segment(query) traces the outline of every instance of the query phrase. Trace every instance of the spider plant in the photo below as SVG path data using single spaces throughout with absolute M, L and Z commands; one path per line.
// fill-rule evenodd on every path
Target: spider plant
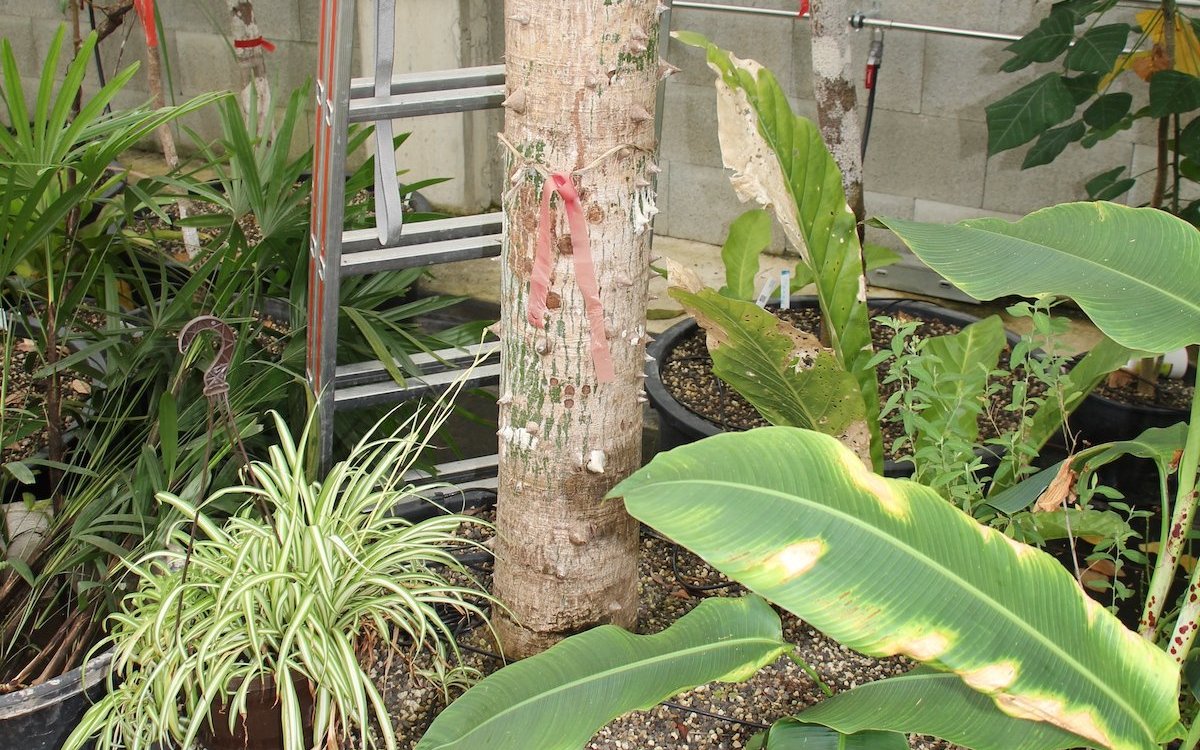
M 112 691 L 89 711 L 65 746 L 74 750 L 94 738 L 99 748 L 148 749 L 163 744 L 188 747 L 212 725 L 215 710 L 228 712 L 230 732 L 246 709 L 250 684 L 273 684 L 277 692 L 284 749 L 300 750 L 309 720 L 313 736 L 334 746 L 355 729 L 366 747 L 395 747 L 395 738 L 382 696 L 364 669 L 359 652 L 369 642 L 387 643 L 411 661 L 422 651 L 433 665 L 422 674 L 447 690 L 471 675 L 458 662 L 453 632 L 438 613 L 450 610 L 481 617 L 489 597 L 468 583 L 451 583 L 447 574 L 471 583 L 470 573 L 451 553 L 469 543 L 452 534 L 462 524 L 479 520 L 450 514 L 414 524 L 388 513 L 397 500 L 420 491 L 405 483 L 404 475 L 450 411 L 441 404 L 388 435 L 373 429 L 322 481 L 307 477 L 304 458 L 310 430 L 294 440 L 282 418 L 274 416 L 279 438 L 264 461 L 250 463 L 246 483 L 216 491 L 204 503 L 194 504 L 168 492 L 158 496 L 186 519 L 172 530 L 173 545 L 130 566 L 141 582 L 110 621 L 111 632 L 102 646 L 115 645 Z M 207 513 L 207 505 L 235 498 L 242 508 L 221 525 Z M 310 718 L 301 707 L 306 692 L 314 699 Z M 253 500 L 270 508 L 270 516 L 257 514 Z

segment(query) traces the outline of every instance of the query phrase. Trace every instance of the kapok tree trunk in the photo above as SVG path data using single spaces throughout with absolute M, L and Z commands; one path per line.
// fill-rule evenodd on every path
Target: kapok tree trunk
M 250 97 L 254 97 L 254 109 L 257 119 L 258 132 L 265 133 L 271 122 L 270 103 L 270 88 L 266 69 L 265 52 L 273 50 L 274 46 L 263 38 L 255 19 L 253 2 L 249 0 L 228 0 L 235 53 L 242 75 L 242 105 L 245 112 L 251 111 Z
M 864 216 L 862 159 L 861 154 L 861 131 L 858 119 L 856 86 L 852 77 L 848 19 L 851 13 L 847 0 L 811 0 L 812 39 L 811 52 L 818 120 L 823 139 L 842 173 L 847 200 L 861 226 Z
M 655 93 L 660 69 L 657 46 L 659 14 L 666 8 L 655 0 L 507 0 L 505 4 L 507 93 L 504 139 L 509 151 L 509 189 L 503 200 L 506 222 L 502 285 L 498 529 L 494 591 L 509 610 L 495 612 L 495 624 L 506 656 L 520 658 L 542 650 L 563 637 L 603 622 L 631 627 L 636 619 L 637 525 L 618 502 L 603 501 L 604 494 L 640 464 L 646 303 L 649 274 L 649 220 L 655 211 L 652 191 Z M 533 292 L 539 226 L 548 232 L 544 296 Z M 546 181 L 559 188 L 546 212 L 541 206 Z M 587 303 L 593 268 L 599 305 Z M 530 306 L 536 320 L 544 297 L 544 329 L 530 322 Z

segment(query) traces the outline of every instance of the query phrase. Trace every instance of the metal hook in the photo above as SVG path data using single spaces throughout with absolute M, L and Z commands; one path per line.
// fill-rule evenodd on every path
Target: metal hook
M 178 339 L 178 348 L 181 353 L 185 353 L 197 335 L 210 330 L 219 336 L 219 348 L 216 356 L 210 365 L 205 369 L 203 377 L 203 393 L 207 398 L 227 394 L 229 390 L 227 379 L 233 356 L 236 340 L 236 330 L 215 316 L 201 315 L 191 320 L 181 329 Z

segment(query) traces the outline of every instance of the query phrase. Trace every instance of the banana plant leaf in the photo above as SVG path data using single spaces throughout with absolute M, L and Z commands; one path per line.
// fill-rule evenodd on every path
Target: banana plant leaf
M 1108 202 L 1066 203 L 1037 211 L 1015 222 L 993 219 L 972 219 L 952 225 L 931 224 L 888 218 L 879 221 L 899 236 L 922 261 L 966 293 L 983 300 L 1012 295 L 1037 297 L 1049 295 L 1072 298 L 1106 335 L 1122 346 L 1158 355 L 1200 341 L 1200 285 L 1196 281 L 1196 269 L 1200 267 L 1200 233 L 1188 223 L 1165 212 L 1150 208 L 1132 208 Z
M 708 349 L 713 361 L 713 373 L 731 386 L 773 425 L 804 427 L 837 437 L 868 460 L 870 439 L 864 407 L 856 381 L 816 339 L 753 303 L 728 298 L 709 290 L 692 293 L 678 287 L 669 289 L 670 296 L 680 302 L 706 332 Z
M 674 31 L 673 36 L 685 44 L 706 50 L 708 64 L 718 75 L 718 128 L 724 166 L 735 171 L 730 181 L 741 200 L 752 200 L 773 210 L 788 239 L 811 269 L 830 347 L 834 350 L 840 364 L 857 379 L 872 437 L 872 455 L 876 467 L 882 466 L 882 446 L 878 426 L 878 385 L 874 369 L 867 364 L 873 355 L 865 293 L 864 265 L 855 216 L 847 204 L 841 174 L 815 123 L 793 114 L 788 99 L 771 72 L 753 60 L 741 60 L 695 33 Z
M 1171 736 L 1178 721 L 1179 670 L 1163 652 L 1129 630 L 1087 596 L 1054 558 L 981 525 L 922 485 L 873 475 L 852 452 L 827 435 L 793 428 L 771 427 L 738 434 L 723 434 L 656 456 L 648 465 L 615 487 L 610 496 L 623 498 L 631 515 L 690 549 L 720 571 L 801 618 L 848 647 L 872 656 L 904 655 L 957 674 L 1011 716 L 1047 722 L 1085 738 L 1096 747 L 1149 750 Z
M 776 721 L 767 732 L 755 736 L 747 746 L 747 750 L 908 750 L 909 744 L 904 734 L 889 732 L 868 731 L 852 734 L 845 734 L 818 724 L 808 724 L 789 718 Z
M 760 209 L 752 209 L 745 212 L 731 223 L 728 235 L 720 252 L 725 270 L 726 285 L 719 291 L 722 295 L 741 300 L 754 300 L 756 293 L 754 282 L 759 269 L 759 256 L 771 241 L 771 223 L 769 213 Z
M 932 735 L 975 750 L 1061 750 L 1088 745 L 1087 740 L 1047 723 L 1016 719 L 1005 714 L 986 696 L 970 688 L 956 675 L 921 667 L 906 674 L 866 684 L 827 699 L 798 715 L 798 720 L 827 726 L 848 737 L 862 736 L 873 731 L 878 734 L 901 732 Z M 768 750 L 778 750 L 774 743 L 767 745 Z M 771 739 L 775 736 L 777 724 L 770 732 Z M 792 745 L 778 745 L 783 749 Z
M 603 626 L 566 639 L 544 652 L 508 666 L 472 687 L 438 716 L 417 745 L 416 750 L 468 749 L 509 750 L 579 750 L 601 726 L 628 711 L 648 708 L 680 692 L 711 681 L 741 682 L 793 647 L 783 639 L 779 617 L 765 601 L 752 595 L 738 599 L 707 599 L 661 634 L 636 636 L 614 626 Z

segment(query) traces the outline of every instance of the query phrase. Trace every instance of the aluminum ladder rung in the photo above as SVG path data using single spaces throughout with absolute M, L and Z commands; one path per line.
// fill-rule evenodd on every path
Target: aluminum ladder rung
M 419 92 L 383 97 L 374 97 L 350 100 L 348 118 L 351 123 L 371 122 L 439 114 L 471 111 L 499 107 L 505 96 L 505 86 L 501 84 L 448 90 Z
M 404 477 L 405 481 L 416 483 L 445 482 L 453 484 L 457 487 L 463 482 L 469 482 L 494 478 L 498 470 L 498 455 L 494 454 L 487 456 L 482 456 L 443 463 L 435 466 L 433 472 L 418 470 L 408 472 Z
M 398 245 L 403 246 L 463 238 L 497 234 L 502 231 L 503 215 L 500 211 L 490 213 L 415 222 L 405 224 Z M 371 228 L 345 231 L 342 235 L 342 254 L 350 254 L 382 249 L 376 229 Z
M 361 408 L 398 402 L 445 391 L 461 379 L 465 381 L 464 388 L 480 387 L 498 384 L 500 376 L 500 363 L 477 366 L 471 372 L 469 377 L 464 377 L 466 369 L 451 369 L 426 375 L 409 377 L 403 386 L 391 380 L 385 382 L 371 383 L 343 389 L 335 389 L 333 398 L 335 410 Z
M 498 361 L 500 351 L 499 342 L 492 341 L 465 347 L 455 347 L 420 353 L 412 355 L 410 359 L 421 371 L 417 377 L 451 369 L 460 369 L 470 365 L 479 357 L 481 366 Z M 390 380 L 391 376 L 383 363 L 377 360 L 337 366 L 335 388 L 341 389 Z M 403 369 L 402 363 L 396 361 L 396 367 Z
M 393 96 L 423 92 L 482 87 L 505 84 L 505 72 L 503 64 L 393 75 L 390 92 Z M 364 99 L 374 97 L 375 82 L 372 77 L 351 78 L 350 89 L 350 99 Z
M 368 251 L 342 255 L 340 267 L 343 276 L 350 276 L 397 270 L 420 266 L 454 262 L 500 256 L 503 239 L 501 233 L 477 237 L 471 237 Z

